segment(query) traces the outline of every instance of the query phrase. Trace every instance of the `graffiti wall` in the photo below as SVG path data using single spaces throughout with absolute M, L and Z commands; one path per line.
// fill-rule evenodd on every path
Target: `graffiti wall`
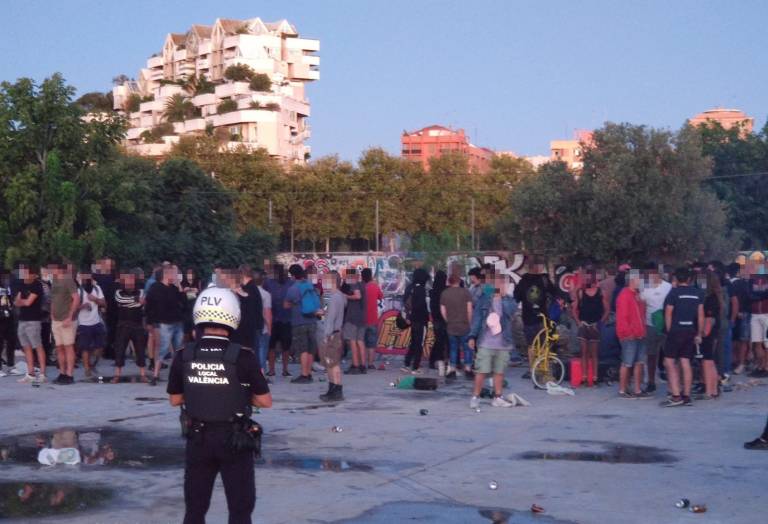
M 286 267 L 297 263 L 306 269 L 312 267 L 316 268 L 318 274 L 336 271 L 342 274 L 349 269 L 361 270 L 365 268 L 370 268 L 385 297 L 380 305 L 378 347 L 380 353 L 405 354 L 410 343 L 410 329 L 400 330 L 395 324 L 395 320 L 402 306 L 402 298 L 409 280 L 410 273 L 421 258 L 416 254 L 402 252 L 385 254 L 369 253 L 349 253 L 329 254 L 307 253 L 282 253 L 277 255 L 276 262 Z M 494 252 L 475 254 L 453 254 L 447 257 L 446 263 L 449 273 L 456 273 L 465 278 L 472 268 L 489 264 L 493 266 L 496 273 L 507 275 L 513 287 L 521 278 L 526 257 L 523 253 Z M 426 331 L 424 346 L 424 356 L 429 356 L 434 338 L 431 322 Z

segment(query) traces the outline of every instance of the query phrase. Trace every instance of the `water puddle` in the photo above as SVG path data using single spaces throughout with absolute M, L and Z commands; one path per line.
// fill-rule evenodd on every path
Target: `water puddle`
M 39 465 L 38 455 L 42 449 L 77 449 L 81 457 L 80 467 L 104 466 L 122 468 L 147 468 L 180 467 L 184 464 L 184 440 L 176 434 L 162 434 L 152 435 L 142 432 L 111 428 L 64 428 L 53 431 L 45 431 L 9 436 L 0 436 L 0 464 L 20 464 Z M 256 462 L 259 468 L 281 468 L 308 471 L 351 472 L 369 472 L 377 469 L 397 471 L 422 466 L 421 463 L 374 461 L 367 463 L 331 457 L 294 455 L 283 453 L 274 439 L 267 435 L 262 459 Z
M 112 490 L 65 482 L 0 482 L 0 518 L 37 518 L 85 511 L 101 507 L 111 500 L 113 495 Z
M 599 462 L 615 464 L 641 464 L 662 463 L 667 464 L 677 462 L 677 458 L 664 449 L 654 447 L 620 443 L 583 440 L 568 440 L 567 442 L 585 445 L 597 445 L 603 448 L 602 451 L 587 450 L 565 451 L 530 451 L 519 454 L 516 458 L 527 460 L 553 460 Z
M 359 523 L 364 524 L 390 524 L 394 522 L 409 522 L 414 521 L 426 523 L 455 524 L 567 524 L 576 524 L 570 521 L 559 520 L 544 514 L 534 514 L 529 511 L 521 511 L 503 508 L 486 508 L 448 503 L 432 502 L 413 502 L 401 501 L 387 503 L 373 508 L 361 514 L 350 519 L 335 521 L 331 524 Z
M 285 455 L 275 455 L 273 456 L 266 456 L 257 462 L 257 467 L 276 468 L 285 468 L 309 471 L 320 471 L 343 472 L 351 471 L 368 472 L 374 469 L 372 465 L 355 462 L 349 462 L 345 460 L 310 457 L 297 457 Z
M 50 432 L 40 432 L 0 437 L 0 464 L 7 463 L 38 464 L 37 458 L 41 449 L 48 448 L 58 449 L 69 448 L 77 448 L 80 454 L 82 466 L 108 466 L 128 468 L 163 467 L 183 465 L 184 457 L 183 440 L 167 436 L 149 437 L 142 433 L 117 429 L 88 429 L 61 429 Z

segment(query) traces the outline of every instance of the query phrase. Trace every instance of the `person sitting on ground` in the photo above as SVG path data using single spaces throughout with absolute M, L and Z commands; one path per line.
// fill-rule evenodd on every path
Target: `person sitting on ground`
M 491 280 L 494 286 L 490 293 L 485 292 L 479 300 L 473 313 L 472 324 L 468 342 L 471 348 L 477 348 L 473 395 L 470 401 L 470 408 L 478 409 L 480 405 L 479 397 L 487 374 L 493 374 L 494 397 L 491 403 L 492 407 L 508 407 L 513 406 L 502 397 L 504 374 L 510 359 L 510 353 L 514 348 L 512 329 L 512 319 L 518 306 L 515 300 L 507 294 L 508 278 L 504 275 L 495 274 Z M 490 280 L 486 275 L 486 281 Z

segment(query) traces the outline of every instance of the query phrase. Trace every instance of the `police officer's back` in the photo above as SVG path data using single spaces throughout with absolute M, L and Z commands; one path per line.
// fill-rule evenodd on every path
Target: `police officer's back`
M 187 435 L 184 493 L 186 509 L 184 524 L 203 523 L 208 509 L 216 475 L 221 472 L 229 511 L 229 524 L 250 523 L 255 501 L 254 453 L 257 427 L 250 423 L 251 406 L 271 407 L 272 398 L 256 357 L 253 352 L 229 341 L 230 332 L 238 327 L 240 320 L 239 300 L 227 289 L 212 287 L 203 291 L 196 300 L 193 312 L 193 321 L 201 336 L 197 342 L 190 344 L 176 354 L 169 375 L 168 391 L 172 406 L 185 406 L 186 414 L 182 423 Z

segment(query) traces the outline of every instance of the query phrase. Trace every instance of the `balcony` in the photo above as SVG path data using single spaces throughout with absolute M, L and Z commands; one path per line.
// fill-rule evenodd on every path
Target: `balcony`
M 287 49 L 297 49 L 306 51 L 311 52 L 316 52 L 320 50 L 320 41 L 314 39 L 292 38 L 285 39 L 285 44 Z
M 220 99 L 223 98 L 229 98 L 235 96 L 235 95 L 250 94 L 251 92 L 248 82 L 233 82 L 224 84 L 215 86 L 215 96 Z
M 147 67 L 150 69 L 161 68 L 163 67 L 163 57 L 161 56 L 155 56 L 148 59 L 147 63 Z

